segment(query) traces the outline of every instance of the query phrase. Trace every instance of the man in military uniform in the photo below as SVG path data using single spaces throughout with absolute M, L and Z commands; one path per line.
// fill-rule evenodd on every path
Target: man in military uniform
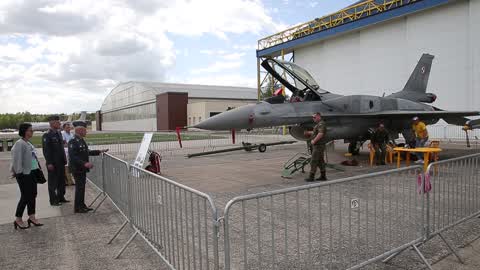
M 376 129 L 374 131 L 371 136 L 371 142 L 375 150 L 376 165 L 386 165 L 385 163 L 386 151 L 386 146 L 389 140 L 389 134 L 385 127 L 383 123 L 380 123 Z
M 86 175 L 93 166 L 93 164 L 89 162 L 89 156 L 95 156 L 107 151 L 108 150 L 89 150 L 84 138 L 87 132 L 86 127 L 86 123 L 78 123 L 75 128 L 75 136 L 68 142 L 69 162 L 70 170 L 75 180 L 75 190 L 74 213 L 86 213 L 94 209 L 85 206 L 87 205 L 84 203 L 86 179 Z
M 304 181 L 311 182 L 315 180 L 320 181 L 324 181 L 327 180 L 326 175 L 326 169 L 324 157 L 325 148 L 326 140 L 325 141 L 326 133 L 326 125 L 324 121 L 323 121 L 319 112 L 318 112 L 313 115 L 313 119 L 316 124 L 313 131 L 309 131 L 305 132 L 305 136 L 310 136 L 311 140 L 310 142 L 312 147 L 311 166 L 311 170 L 309 176 Z M 318 168 L 320 168 L 321 175 L 319 178 L 315 179 L 315 174 Z
M 51 206 L 58 206 L 64 203 L 70 202 L 65 199 L 65 172 L 66 158 L 64 150 L 62 136 L 59 130 L 61 125 L 59 115 L 53 115 L 48 118 L 50 129 L 42 136 L 42 144 L 43 152 L 46 162 L 46 166 L 48 170 L 48 182 L 49 198 Z

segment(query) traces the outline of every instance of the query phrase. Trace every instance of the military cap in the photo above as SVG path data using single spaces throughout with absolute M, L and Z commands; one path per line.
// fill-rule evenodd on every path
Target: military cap
M 48 117 L 48 121 L 56 121 L 60 120 L 60 117 L 57 115 L 51 115 Z
M 76 127 L 82 127 L 86 128 L 87 127 L 87 123 L 85 122 L 79 121 L 77 122 L 73 122 L 73 126 Z

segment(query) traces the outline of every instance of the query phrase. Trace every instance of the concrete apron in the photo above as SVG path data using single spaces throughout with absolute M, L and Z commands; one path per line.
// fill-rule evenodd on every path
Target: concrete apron
M 0 224 L 13 223 L 15 216 L 15 212 L 20 195 L 18 184 L 6 184 L 4 185 L 0 185 L 0 207 Z M 47 183 L 38 185 L 38 193 L 36 203 L 36 214 L 39 219 L 58 216 L 61 216 L 61 212 L 60 207 L 54 207 L 49 205 L 48 188 Z M 28 217 L 27 210 L 26 208 L 23 215 L 25 221 Z M 66 206 L 71 204 L 72 212 L 73 210 L 73 201 Z

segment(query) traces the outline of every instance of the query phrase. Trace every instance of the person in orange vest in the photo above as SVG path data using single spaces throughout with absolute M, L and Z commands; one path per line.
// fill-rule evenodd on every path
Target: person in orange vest
M 413 120 L 412 129 L 414 131 L 415 137 L 415 146 L 416 148 L 420 147 L 424 147 L 427 142 L 429 137 L 427 128 L 424 122 L 420 121 L 419 117 L 415 116 L 412 120 Z M 423 154 L 421 153 L 416 153 L 418 159 L 415 163 L 423 163 Z

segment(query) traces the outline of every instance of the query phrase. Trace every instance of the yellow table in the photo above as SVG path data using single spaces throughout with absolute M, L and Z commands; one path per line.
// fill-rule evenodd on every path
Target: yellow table
M 405 152 L 410 153 L 414 152 L 417 153 L 423 153 L 424 155 L 424 171 L 426 171 L 428 167 L 430 155 L 432 153 L 438 153 L 442 151 L 442 149 L 440 148 L 423 147 L 419 148 L 411 148 L 395 147 L 393 150 L 397 152 L 397 168 L 400 168 L 400 162 L 401 152 Z M 406 156 L 406 165 L 409 166 L 410 164 L 410 156 L 408 153 Z

